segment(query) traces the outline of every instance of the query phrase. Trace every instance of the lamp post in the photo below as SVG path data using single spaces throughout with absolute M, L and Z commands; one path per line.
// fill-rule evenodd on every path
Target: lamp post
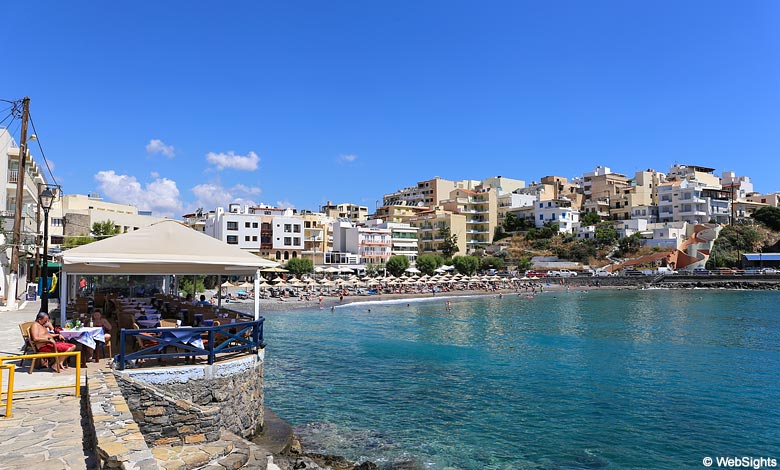
M 48 255 L 48 216 L 54 199 L 54 195 L 48 186 L 39 196 L 39 202 L 44 214 L 44 220 L 43 235 L 44 239 L 43 254 L 43 263 L 41 271 L 41 301 L 40 310 L 48 313 Z

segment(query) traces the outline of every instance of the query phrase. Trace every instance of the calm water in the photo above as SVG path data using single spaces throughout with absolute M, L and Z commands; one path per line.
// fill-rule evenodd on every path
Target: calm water
M 636 469 L 702 468 L 703 456 L 780 457 L 780 292 L 690 291 L 653 291 L 548 292 L 531 300 L 514 296 L 452 299 L 453 312 L 447 312 L 442 301 L 348 306 L 335 310 L 266 314 L 266 404 L 299 429 L 309 449 L 375 461 L 383 468 L 478 469 Z

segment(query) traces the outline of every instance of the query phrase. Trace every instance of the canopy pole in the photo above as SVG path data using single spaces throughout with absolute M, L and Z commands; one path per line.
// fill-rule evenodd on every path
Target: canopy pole
M 66 322 L 67 296 L 68 277 L 66 272 L 62 268 L 61 273 L 61 278 L 59 282 L 60 292 L 60 327 L 64 326 Z
M 254 319 L 255 321 L 259 320 L 259 281 L 261 274 L 259 267 L 255 272 L 254 287 Z
M 220 309 L 222 304 L 222 297 L 221 292 L 222 288 L 221 283 L 222 285 L 222 276 L 220 273 L 218 276 L 218 282 L 217 303 L 217 308 Z

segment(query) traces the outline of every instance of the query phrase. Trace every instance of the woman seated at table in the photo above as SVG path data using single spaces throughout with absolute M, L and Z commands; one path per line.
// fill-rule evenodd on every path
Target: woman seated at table
M 49 320 L 49 315 L 42 311 L 37 314 L 35 322 L 32 324 L 30 332 L 31 338 L 37 345 L 37 351 L 41 353 L 60 352 L 70 352 L 76 349 L 76 345 L 65 342 L 65 338 L 59 334 L 51 334 L 44 326 Z M 59 374 L 61 368 L 67 368 L 64 362 L 66 356 L 58 356 L 56 359 L 56 365 L 52 369 Z
M 111 339 L 111 335 L 109 333 L 112 328 L 111 324 L 107 319 L 103 318 L 101 310 L 97 309 L 92 312 L 92 321 L 94 327 L 102 327 L 104 331 L 105 342 L 101 343 L 97 341 L 99 348 L 97 347 L 95 348 L 93 356 L 93 361 L 98 363 L 100 354 L 99 351 L 105 347 L 105 344 L 109 343 Z

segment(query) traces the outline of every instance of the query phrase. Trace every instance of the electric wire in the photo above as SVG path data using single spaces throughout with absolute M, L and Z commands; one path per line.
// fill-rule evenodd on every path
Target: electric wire
M 42 157 L 45 163 L 47 169 L 55 186 L 60 187 L 55 178 L 48 161 L 43 150 L 41 142 L 36 129 L 34 121 L 30 112 L 29 115 L 30 122 L 32 126 L 33 132 L 36 136 L 36 141 Z

